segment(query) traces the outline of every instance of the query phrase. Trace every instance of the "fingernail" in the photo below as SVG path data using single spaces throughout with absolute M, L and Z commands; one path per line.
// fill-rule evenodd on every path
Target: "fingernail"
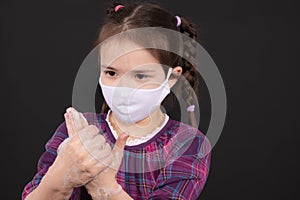
M 65 113 L 64 116 L 66 118 L 68 118 L 68 113 Z
M 67 111 L 69 118 L 73 118 L 73 112 L 71 108 L 69 108 L 65 111 Z
M 124 132 L 122 135 L 123 140 L 124 139 L 127 139 L 129 136 L 130 135 Z

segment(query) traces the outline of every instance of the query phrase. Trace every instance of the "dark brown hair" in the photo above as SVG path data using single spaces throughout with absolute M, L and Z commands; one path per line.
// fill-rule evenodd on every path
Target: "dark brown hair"
M 112 36 L 131 29 L 146 27 L 160 27 L 177 31 L 187 35 L 195 41 L 198 41 L 196 25 L 189 19 L 181 16 L 181 25 L 177 27 L 177 21 L 176 17 L 157 3 L 150 2 L 126 1 L 126 3 L 122 2 L 108 2 L 106 14 L 102 27 L 100 27 L 98 35 L 93 45 L 96 46 L 108 38 Z M 162 105 L 167 113 L 178 109 L 176 107 L 174 102 L 178 100 L 179 97 L 183 99 L 186 105 L 179 105 L 187 107 L 194 104 L 196 109 L 199 107 L 197 99 L 199 98 L 198 94 L 199 74 L 194 65 L 185 59 L 172 52 L 166 51 L 159 49 L 146 49 L 164 65 L 171 67 L 181 66 L 183 71 L 182 73 L 183 77 L 180 77 L 172 89 L 172 92 L 163 100 Z M 195 43 L 189 41 L 181 43 L 177 43 L 174 45 L 181 45 L 185 56 L 191 60 L 195 57 L 196 49 Z M 189 119 L 187 122 L 195 127 L 198 127 L 197 121 L 194 112 L 188 112 Z M 107 112 L 109 108 L 105 101 L 104 101 L 101 112 Z M 166 38 L 162 36 L 160 43 L 169 42 Z M 145 40 L 145 37 L 134 41 L 139 43 Z M 124 6 L 115 11 L 115 7 L 120 4 Z

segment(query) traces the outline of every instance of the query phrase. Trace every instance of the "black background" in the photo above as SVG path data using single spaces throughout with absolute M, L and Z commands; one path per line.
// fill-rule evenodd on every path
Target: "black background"
M 299 100 L 298 75 L 299 36 L 298 9 L 295 1 L 247 0 L 223 0 L 195 1 L 189 0 L 181 1 L 165 0 L 159 2 L 174 13 L 192 18 L 201 28 L 200 35 L 202 44 L 217 65 L 221 74 L 226 88 L 228 104 L 226 121 L 221 135 L 213 150 L 210 175 L 200 199 L 300 199 L 296 189 L 299 187 L 299 164 L 298 160 L 299 130 L 299 121 L 297 104 Z M 0 2 L 0 23 L 1 117 L 1 190 L 0 199 L 20 199 L 23 188 L 27 182 L 31 180 L 36 170 L 36 165 L 39 157 L 44 150 L 44 146 L 62 120 L 65 108 L 71 105 L 73 83 L 78 69 L 83 60 L 92 48 L 92 44 L 104 14 L 103 9 L 106 1 L 94 0 L 25 1 L 17 0 Z

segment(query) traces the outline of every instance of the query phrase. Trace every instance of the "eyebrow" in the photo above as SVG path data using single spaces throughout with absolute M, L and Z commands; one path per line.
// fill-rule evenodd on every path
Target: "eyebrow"
M 101 68 L 114 70 L 115 71 L 119 71 L 117 69 L 111 66 L 101 65 Z
M 131 72 L 138 73 L 143 73 L 152 72 L 156 72 L 154 70 L 144 69 L 140 69 L 138 70 L 131 70 Z
M 152 73 L 150 72 L 154 73 L 156 71 L 149 69 L 139 69 L 137 70 L 130 70 L 130 72 L 137 73 Z M 102 68 L 110 70 L 118 71 L 119 70 L 111 66 L 101 65 L 101 69 Z

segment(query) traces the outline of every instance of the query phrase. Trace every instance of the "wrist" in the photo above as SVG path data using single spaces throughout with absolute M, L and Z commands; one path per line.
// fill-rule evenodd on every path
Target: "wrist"
M 122 189 L 121 185 L 116 182 L 116 183 L 111 184 L 106 186 L 101 186 L 97 187 L 97 189 L 92 191 L 90 194 L 94 200 L 98 200 L 103 199 L 107 200 L 114 196 L 118 194 L 122 191 Z
M 47 184 L 52 190 L 66 192 L 73 191 L 73 187 L 70 182 L 68 182 L 66 178 L 67 170 L 65 169 L 70 169 L 70 167 L 68 167 L 62 164 L 63 163 L 59 161 L 59 155 L 54 162 L 49 168 L 43 179 L 45 179 L 45 181 Z
M 108 196 L 110 200 L 111 197 L 113 197 L 119 194 L 123 189 L 120 184 L 115 185 L 113 188 L 112 186 L 108 192 Z
M 47 191 L 47 194 L 55 196 L 59 197 L 63 199 L 69 199 L 73 191 L 73 188 L 69 187 L 65 187 L 63 183 L 62 184 L 60 180 L 57 179 L 59 178 L 56 178 L 60 176 L 52 174 L 51 171 L 48 174 L 49 170 L 48 169 L 48 171 L 45 175 L 42 179 L 39 185 L 39 188 L 43 188 L 44 191 Z M 45 195 L 47 196 L 49 195 Z

